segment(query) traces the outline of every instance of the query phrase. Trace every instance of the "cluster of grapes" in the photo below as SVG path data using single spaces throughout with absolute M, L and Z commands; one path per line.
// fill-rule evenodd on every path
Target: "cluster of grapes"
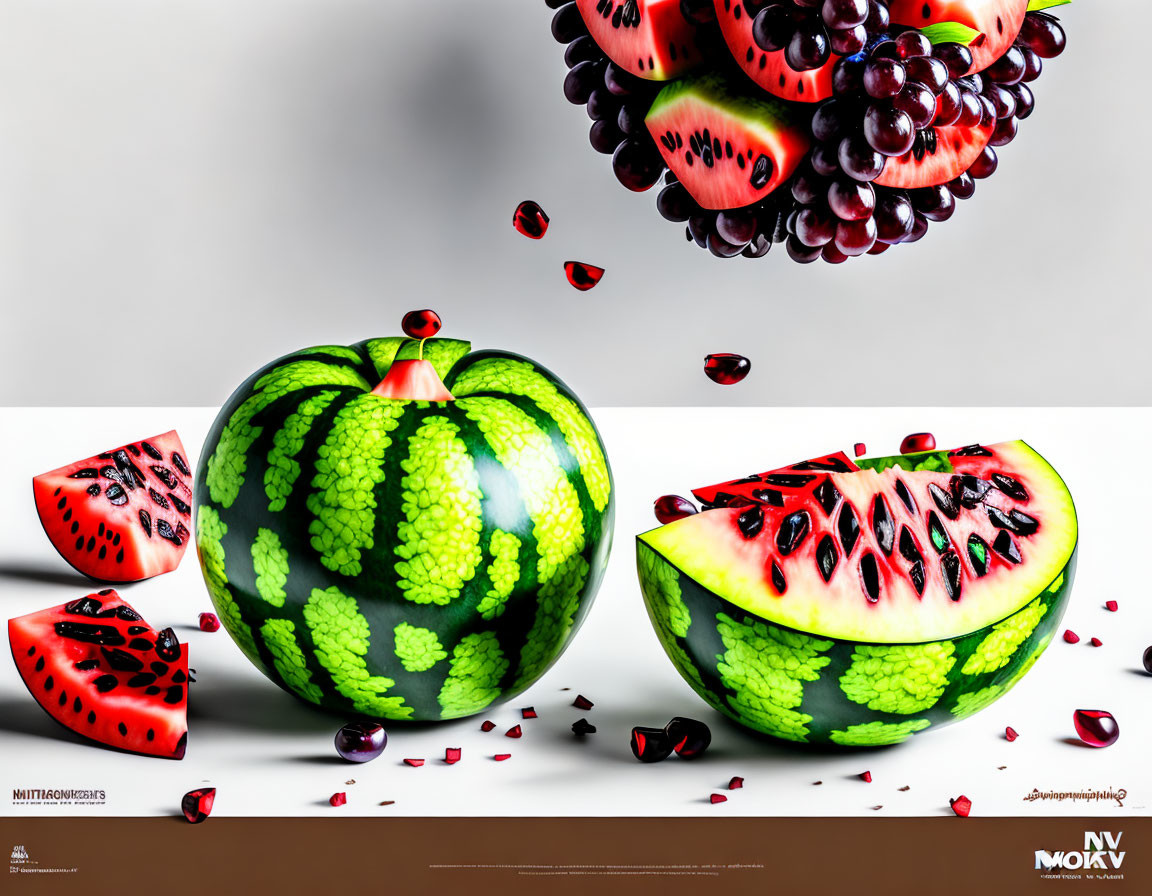
M 787 64 L 796 71 L 816 69 L 826 64 L 832 53 L 844 56 L 854 55 L 863 49 L 870 34 L 882 33 L 890 25 L 887 6 L 875 0 L 792 0 L 780 3 L 769 3 L 757 0 L 752 4 L 745 2 L 745 8 L 760 7 L 753 21 L 753 36 L 759 46 L 766 51 L 784 51 Z

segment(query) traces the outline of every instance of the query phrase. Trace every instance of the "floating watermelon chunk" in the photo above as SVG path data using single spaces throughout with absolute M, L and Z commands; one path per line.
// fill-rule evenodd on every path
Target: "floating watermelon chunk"
M 192 476 L 186 453 L 175 430 L 123 446 L 34 477 L 33 490 L 38 516 L 53 546 L 78 571 L 98 581 L 131 583 L 176 569 L 190 539 L 192 492 L 189 482 Z
M 630 73 L 649 80 L 662 81 L 677 77 L 700 63 L 703 58 L 696 44 L 696 29 L 681 13 L 679 0 L 574 0 L 593 40 L 612 61 Z
M 967 45 L 974 59 L 969 73 L 981 71 L 998 59 L 1011 47 L 1019 34 L 1028 6 L 1028 0 L 888 0 L 890 21 L 894 24 L 923 29 L 929 26 L 946 22 L 964 25 L 980 33 Z
M 807 128 L 793 108 L 777 100 L 743 95 L 719 75 L 682 79 L 665 87 L 654 101 L 645 120 L 666 163 L 699 205 L 707 209 L 733 209 L 757 203 L 790 177 L 807 152 L 810 144 Z
M 174 759 L 184 758 L 187 741 L 187 708 L 188 664 L 187 654 L 170 628 L 157 632 L 111 588 L 56 607 L 12 619 L 8 623 L 10 645 L 17 669 L 26 686 L 45 711 L 70 730 L 106 745 L 138 753 Z
M 1074 575 L 1077 534 L 1075 507 L 1064 483 L 1047 462 L 1022 441 L 857 460 L 855 472 L 826 471 L 767 500 L 748 495 L 648 532 L 638 537 L 638 569 L 649 614 L 673 663 L 708 703 L 749 727 L 794 741 L 863 745 L 895 743 L 931 726 L 968 716 L 997 699 L 1027 672 L 1057 631 Z M 710 489 L 763 488 L 749 480 Z
M 954 126 L 930 128 L 923 132 L 924 138 L 913 149 L 901 156 L 888 158 L 883 171 L 874 183 L 884 186 L 910 189 L 945 184 L 967 170 L 980 155 L 989 142 L 995 127 L 994 121 L 969 127 Z

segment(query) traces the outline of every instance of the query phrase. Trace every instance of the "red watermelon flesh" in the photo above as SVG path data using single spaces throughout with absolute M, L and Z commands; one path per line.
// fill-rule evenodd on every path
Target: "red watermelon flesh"
M 88 738 L 119 749 L 166 758 L 182 759 L 187 745 L 188 657 L 171 628 L 156 632 L 114 590 L 108 589 L 60 606 L 8 620 L 10 647 L 20 676 L 40 706 L 65 727 Z
M 594 41 L 613 62 L 630 73 L 649 80 L 662 81 L 677 77 L 700 63 L 703 57 L 697 47 L 695 29 L 680 12 L 680 0 L 576 0 L 577 7 Z
M 757 503 L 762 503 L 782 507 L 786 496 L 801 495 L 810 495 L 826 477 L 827 472 L 851 472 L 860 469 L 844 452 L 837 452 L 785 467 L 711 486 L 693 489 L 692 493 L 705 507 L 726 506 L 746 506 Z
M 817 102 L 832 95 L 832 71 L 840 56 L 832 53 L 826 63 L 818 68 L 798 73 L 788 65 L 783 50 L 768 52 L 758 46 L 753 37 L 753 21 L 755 15 L 742 0 L 714 0 L 717 18 L 722 34 L 734 59 L 743 71 L 762 89 L 782 99 L 803 102 Z
M 981 33 L 967 45 L 973 56 L 973 64 L 968 73 L 981 71 L 999 58 L 1011 47 L 1019 33 L 1028 7 L 1028 0 L 891 0 L 888 4 L 891 23 L 920 29 L 933 24 L 953 22 L 965 25 Z
M 53 546 L 77 570 L 99 581 L 130 583 L 176 569 L 190 539 L 192 492 L 190 482 L 193 474 L 177 432 L 170 432 L 117 448 L 34 477 L 33 490 L 38 516 Z
M 991 138 L 995 121 L 968 127 L 955 126 L 928 128 L 923 133 L 924 139 L 922 148 L 919 140 L 913 149 L 901 156 L 888 158 L 882 172 L 874 183 L 884 186 L 910 189 L 947 183 L 969 168 L 975 162 Z

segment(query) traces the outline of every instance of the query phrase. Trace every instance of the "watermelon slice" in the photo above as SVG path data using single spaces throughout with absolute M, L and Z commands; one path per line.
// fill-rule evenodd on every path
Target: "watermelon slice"
M 187 714 L 188 658 L 171 628 L 156 633 L 114 590 L 108 589 L 73 602 L 8 620 L 9 641 L 18 672 L 35 699 L 47 713 L 70 730 L 109 746 L 158 757 L 182 759 L 187 745 Z
M 755 11 L 750 11 L 751 4 L 736 0 L 714 0 L 717 19 L 724 39 L 736 63 L 760 88 L 782 99 L 801 102 L 817 102 L 832 95 L 832 73 L 839 56 L 833 53 L 824 65 L 815 69 L 799 72 L 789 67 L 783 50 L 768 52 L 758 46 L 753 37 L 753 21 L 761 3 Z
M 970 167 L 981 154 L 991 137 L 995 126 L 995 121 L 968 127 L 953 126 L 929 128 L 919 133 L 913 148 L 902 156 L 887 158 L 882 172 L 874 183 L 884 186 L 910 189 L 948 183 Z
M 794 108 L 778 100 L 743 95 L 717 74 L 683 79 L 666 86 L 653 102 L 645 121 L 666 163 L 699 205 L 707 209 L 731 209 L 755 204 L 788 179 L 808 151 L 810 140 L 807 127 Z
M 695 29 L 681 13 L 679 0 L 576 0 L 576 5 L 594 41 L 611 60 L 630 73 L 649 80 L 662 81 L 677 77 L 700 63 L 703 58 L 697 46 Z
M 34 477 L 33 490 L 38 516 L 53 546 L 78 571 L 98 581 L 115 582 L 139 581 L 175 569 L 188 546 L 192 499 L 191 472 L 186 453 L 175 430 L 111 450 Z
M 1048 463 L 1022 441 L 855 461 L 856 470 L 796 474 L 796 466 L 693 492 L 716 506 L 638 537 L 638 566 L 649 613 L 674 664 L 712 705 L 746 725 L 786 739 L 840 743 L 894 743 L 928 726 L 963 717 L 990 703 L 1014 684 L 1051 638 L 1070 592 L 1077 540 L 1076 510 L 1065 485 Z
M 968 73 L 981 71 L 998 59 L 1011 47 L 1019 34 L 1028 6 L 1028 0 L 891 0 L 888 4 L 890 19 L 893 24 L 922 29 L 942 23 L 958 23 L 979 32 L 967 45 L 973 56 L 973 63 Z

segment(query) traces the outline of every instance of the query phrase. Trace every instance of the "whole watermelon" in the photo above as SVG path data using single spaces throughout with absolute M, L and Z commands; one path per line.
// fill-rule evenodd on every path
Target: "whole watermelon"
M 601 438 L 582 403 L 557 377 L 529 359 L 499 351 L 472 352 L 467 341 L 395 337 L 366 340 L 353 346 L 316 346 L 279 359 L 252 375 L 227 401 L 209 433 L 196 475 L 196 541 L 205 580 L 225 628 L 247 656 L 280 687 L 328 709 L 396 720 L 452 719 L 476 713 L 527 688 L 557 659 L 581 623 L 598 589 L 611 544 L 614 486 Z M 452 401 L 402 400 L 371 393 L 395 362 L 422 354 L 455 397 Z

